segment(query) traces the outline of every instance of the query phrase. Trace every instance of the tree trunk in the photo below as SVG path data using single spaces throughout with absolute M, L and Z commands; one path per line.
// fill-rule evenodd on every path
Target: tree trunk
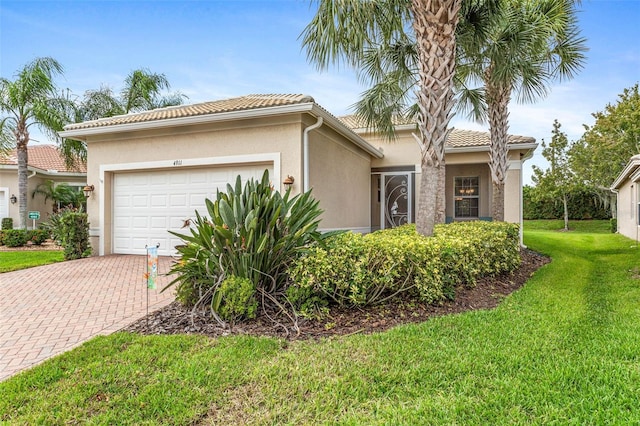
M 419 196 L 416 215 L 416 228 L 422 235 L 432 235 L 436 221 L 436 202 L 432 199 L 438 190 L 439 172 L 438 168 L 428 164 L 423 164 L 422 167 Z
M 612 218 L 616 219 L 617 217 L 617 195 L 615 194 L 611 194 L 610 197 L 610 210 Z
M 421 161 L 422 175 L 416 222 L 417 231 L 424 235 L 431 236 L 436 222 L 444 222 L 445 212 L 444 175 L 445 171 L 444 150 L 449 131 L 448 127 L 454 102 L 453 93 L 453 79 L 455 71 L 455 32 L 459 19 L 458 14 L 462 0 L 412 0 L 411 5 L 414 18 L 413 25 L 415 33 L 419 59 L 418 63 L 419 77 L 417 97 L 420 112 L 417 120 L 420 135 L 417 139 L 421 150 Z
M 437 191 L 435 219 L 435 223 L 445 223 L 446 219 L 446 167 L 444 157 L 440 165 L 438 172 L 438 186 L 436 190 Z
M 564 218 L 564 230 L 567 231 L 569 230 L 568 221 L 569 223 L 568 209 L 568 205 L 567 194 L 563 192 L 563 198 Z
M 16 148 L 18 160 L 18 191 L 19 207 L 20 229 L 27 229 L 27 219 L 28 217 L 27 210 L 28 174 L 28 149 L 29 133 L 25 123 L 19 122 L 15 131 L 16 141 Z
M 489 164 L 494 190 L 492 208 L 492 217 L 494 221 L 504 221 L 504 186 L 509 164 L 508 161 L 508 132 L 509 124 L 508 119 L 509 115 L 508 108 L 508 104 L 510 100 L 511 87 L 500 86 L 498 87 L 491 83 L 491 68 L 489 68 L 485 79 L 490 135 L 490 159 Z
M 504 221 L 504 182 L 497 182 L 493 181 L 492 184 L 492 219 L 499 221 Z

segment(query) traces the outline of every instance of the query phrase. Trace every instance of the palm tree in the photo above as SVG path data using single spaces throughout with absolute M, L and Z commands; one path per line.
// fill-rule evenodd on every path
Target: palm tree
M 80 104 L 80 118 L 84 121 L 148 110 L 182 104 L 186 96 L 177 92 L 163 95 L 162 91 L 170 89 L 170 83 L 164 74 L 153 73 L 146 69 L 138 69 L 133 71 L 125 78 L 124 85 L 118 96 L 107 86 L 103 86 L 99 89 L 85 92 L 84 97 Z
M 50 180 L 47 180 L 36 187 L 32 193 L 32 199 L 37 195 L 43 196 L 45 204 L 48 200 L 52 200 L 53 204 L 52 211 L 55 215 L 59 210 L 66 208 L 79 208 L 86 204 L 86 199 L 82 191 L 80 191 L 76 188 L 72 187 L 66 183 L 60 183 L 56 185 L 54 181 Z
M 432 235 L 435 223 L 444 222 L 445 201 L 444 192 L 445 161 L 444 150 L 454 103 L 454 75 L 456 64 L 456 33 L 459 22 L 467 40 L 475 40 L 482 35 L 483 22 L 494 9 L 497 0 L 381 0 L 376 2 L 357 0 L 320 0 L 318 11 L 301 36 L 308 58 L 322 69 L 342 61 L 356 70 L 360 79 L 370 85 L 355 106 L 356 114 L 371 128 L 375 128 L 390 140 L 394 139 L 394 123 L 399 117 L 415 119 L 418 123 L 415 137 L 421 151 L 421 179 L 416 222 L 418 233 Z
M 508 106 L 514 91 L 521 102 L 531 102 L 546 95 L 553 80 L 572 78 L 583 66 L 585 59 L 585 39 L 579 36 L 575 7 L 578 2 L 573 0 L 503 0 L 499 12 L 492 15 L 488 27 L 488 35 L 482 43 L 459 43 L 458 54 L 458 81 L 460 85 L 460 97 L 463 108 L 471 109 L 474 116 L 481 120 L 488 119 L 491 138 L 489 167 L 491 171 L 493 187 L 492 216 L 494 220 L 504 221 L 504 186 L 508 165 Z M 465 88 L 479 82 L 484 86 L 473 90 Z
M 169 82 L 164 74 L 153 73 L 146 69 L 138 69 L 131 72 L 125 79 L 123 88 L 117 96 L 108 86 L 103 86 L 99 89 L 86 91 L 78 106 L 75 118 L 76 122 L 92 120 L 171 106 L 182 104 L 186 96 L 178 92 L 162 94 L 163 91 L 171 89 Z M 83 142 L 65 139 L 61 145 L 60 149 L 69 166 L 73 165 L 78 161 L 86 161 L 86 147 Z
M 27 149 L 30 138 L 29 128 L 35 125 L 55 140 L 59 139 L 56 132 L 62 130 L 67 121 L 65 97 L 59 95 L 53 80 L 53 76 L 63 73 L 63 68 L 55 59 L 48 57 L 36 59 L 22 68 L 16 75 L 16 79 L 12 81 L 5 78 L 0 78 L 0 135 L 3 141 L 2 145 L 9 145 L 16 148 L 18 160 L 18 186 L 20 227 L 26 230 L 27 222 L 27 174 L 28 156 Z

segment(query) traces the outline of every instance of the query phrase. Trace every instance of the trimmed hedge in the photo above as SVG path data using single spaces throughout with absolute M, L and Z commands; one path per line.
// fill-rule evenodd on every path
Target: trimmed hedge
M 314 246 L 306 255 L 296 260 L 288 270 L 292 281 L 288 293 L 289 299 L 303 315 L 313 315 L 314 310 L 321 309 L 329 303 L 357 306 L 373 304 L 404 293 L 428 303 L 436 303 L 446 298 L 453 298 L 456 284 L 474 285 L 479 277 L 513 271 L 521 263 L 518 225 L 501 222 L 462 222 L 437 226 L 434 236 L 429 238 L 418 235 L 413 224 L 365 235 L 350 233 L 341 234 L 328 240 L 325 247 Z
M 3 231 L 3 237 L 2 239 L 5 246 L 10 247 L 21 247 L 25 245 L 29 239 L 28 231 L 21 229 L 7 229 Z

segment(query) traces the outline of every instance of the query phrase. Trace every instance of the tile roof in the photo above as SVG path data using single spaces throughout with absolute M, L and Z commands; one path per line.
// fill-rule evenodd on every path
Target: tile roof
M 448 147 L 454 148 L 461 147 L 488 146 L 490 143 L 490 134 L 486 132 L 457 129 L 453 129 L 450 133 L 447 142 Z M 349 127 L 355 130 L 366 130 L 366 125 L 354 115 L 337 117 Z M 509 144 L 530 144 L 535 143 L 535 138 L 531 137 L 515 135 L 509 135 Z M 414 121 L 399 118 L 395 123 L 397 126 L 402 125 L 415 125 Z
M 252 94 L 244 96 L 221 100 L 162 108 L 148 111 L 105 118 L 73 124 L 65 126 L 65 131 L 86 129 L 116 125 L 138 123 L 213 114 L 228 112 L 306 103 L 315 102 L 311 96 L 300 94 Z
M 56 146 L 52 145 L 30 145 L 28 148 L 28 166 L 40 169 L 47 171 L 52 171 L 62 173 L 86 173 L 86 165 L 81 165 L 75 169 L 71 169 L 67 168 L 64 159 L 60 154 Z M 0 165 L 17 165 L 17 154 L 15 149 L 9 152 L 7 156 L 0 156 Z

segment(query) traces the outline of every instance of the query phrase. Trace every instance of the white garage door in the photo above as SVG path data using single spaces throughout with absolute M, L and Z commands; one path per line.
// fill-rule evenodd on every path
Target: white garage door
M 170 255 L 175 253 L 174 247 L 182 243 L 180 239 L 170 234 L 168 229 L 188 235 L 188 228 L 182 229 L 186 219 L 195 217 L 196 210 L 203 216 L 208 216 L 205 204 L 205 197 L 214 201 L 217 189 L 224 191 L 227 183 L 234 183 L 237 175 L 241 175 L 243 183 L 250 178 L 260 179 L 266 167 L 273 174 L 273 165 L 262 164 L 258 165 L 253 164 L 249 166 L 236 166 L 118 173 L 114 175 L 113 198 L 113 252 L 124 254 L 146 254 L 145 247 L 160 244 L 159 255 Z

